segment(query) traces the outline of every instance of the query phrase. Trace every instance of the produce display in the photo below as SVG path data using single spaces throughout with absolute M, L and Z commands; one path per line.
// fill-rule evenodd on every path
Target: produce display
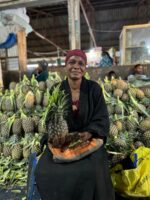
M 46 82 L 37 82 L 34 76 L 30 80 L 25 76 L 20 83 L 11 82 L 8 90 L 0 90 L 0 154 L 1 152 L 0 161 L 0 187 L 26 186 L 28 166 L 28 159 L 31 153 L 36 152 L 37 156 L 41 154 L 40 143 L 41 136 L 46 133 L 45 120 L 48 111 L 53 102 L 57 101 L 57 98 L 55 98 L 58 94 L 53 95 L 49 92 L 51 88 L 56 82 L 60 82 L 61 80 L 60 76 L 55 72 L 49 72 L 49 76 Z M 110 164 L 112 165 L 119 162 L 135 149 L 141 146 L 150 147 L 150 88 L 146 88 L 142 90 L 137 88 L 123 80 L 119 79 L 112 79 L 111 81 L 106 78 L 104 81 L 98 80 L 98 83 L 101 85 L 105 100 L 106 101 L 110 118 L 110 135 L 107 141 L 106 148 L 110 155 Z M 62 129 L 66 131 L 66 125 L 63 119 L 64 104 L 63 97 L 59 103 L 58 113 L 54 113 L 52 109 L 53 117 L 56 126 L 54 128 L 54 123 L 49 124 L 49 129 L 56 133 L 61 132 Z M 88 74 L 85 75 L 89 78 Z

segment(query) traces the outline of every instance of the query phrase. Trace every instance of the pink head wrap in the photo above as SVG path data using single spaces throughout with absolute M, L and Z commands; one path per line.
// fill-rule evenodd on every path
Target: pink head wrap
M 68 61 L 70 57 L 74 56 L 78 56 L 82 58 L 85 62 L 86 64 L 87 62 L 87 57 L 84 51 L 77 49 L 72 50 L 68 51 L 66 57 L 65 64 L 67 64 L 67 60 Z

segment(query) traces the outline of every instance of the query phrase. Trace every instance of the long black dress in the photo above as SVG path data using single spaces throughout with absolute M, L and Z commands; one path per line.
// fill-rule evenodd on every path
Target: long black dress
M 67 163 L 59 164 L 54 163 L 51 152 L 46 148 L 37 165 L 35 176 L 38 189 L 41 196 L 42 200 L 113 200 L 115 199 L 108 168 L 107 153 L 102 145 L 97 151 L 82 159 L 71 163 Z M 68 94 L 68 105 L 70 105 L 67 120 L 70 132 L 79 131 L 87 131 L 93 134 L 93 137 L 101 137 L 106 139 L 109 131 L 109 122 L 107 110 L 105 102 L 102 94 L 102 90 L 96 82 L 83 78 L 82 81 L 80 90 L 79 109 L 78 117 L 74 117 L 72 109 L 72 104 L 70 88 L 67 80 L 62 82 L 61 87 Z

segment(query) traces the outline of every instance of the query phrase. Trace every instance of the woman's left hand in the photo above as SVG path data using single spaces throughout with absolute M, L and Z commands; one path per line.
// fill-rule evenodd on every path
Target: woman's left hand
M 88 140 L 92 138 L 92 134 L 88 132 L 83 132 L 79 133 L 80 138 L 83 142 Z

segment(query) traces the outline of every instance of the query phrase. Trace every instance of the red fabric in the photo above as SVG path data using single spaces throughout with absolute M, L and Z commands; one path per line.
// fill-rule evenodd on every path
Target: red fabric
M 68 59 L 72 56 L 78 56 L 82 58 L 84 58 L 82 59 L 86 62 L 84 63 L 87 63 L 87 57 L 84 51 L 77 49 L 73 49 L 75 50 L 71 50 L 67 52 L 65 63 L 67 63 Z
M 75 105 L 77 109 L 78 110 L 73 110 L 73 113 L 74 117 L 78 117 L 79 115 L 79 100 L 75 101 L 72 101 L 72 106 Z

